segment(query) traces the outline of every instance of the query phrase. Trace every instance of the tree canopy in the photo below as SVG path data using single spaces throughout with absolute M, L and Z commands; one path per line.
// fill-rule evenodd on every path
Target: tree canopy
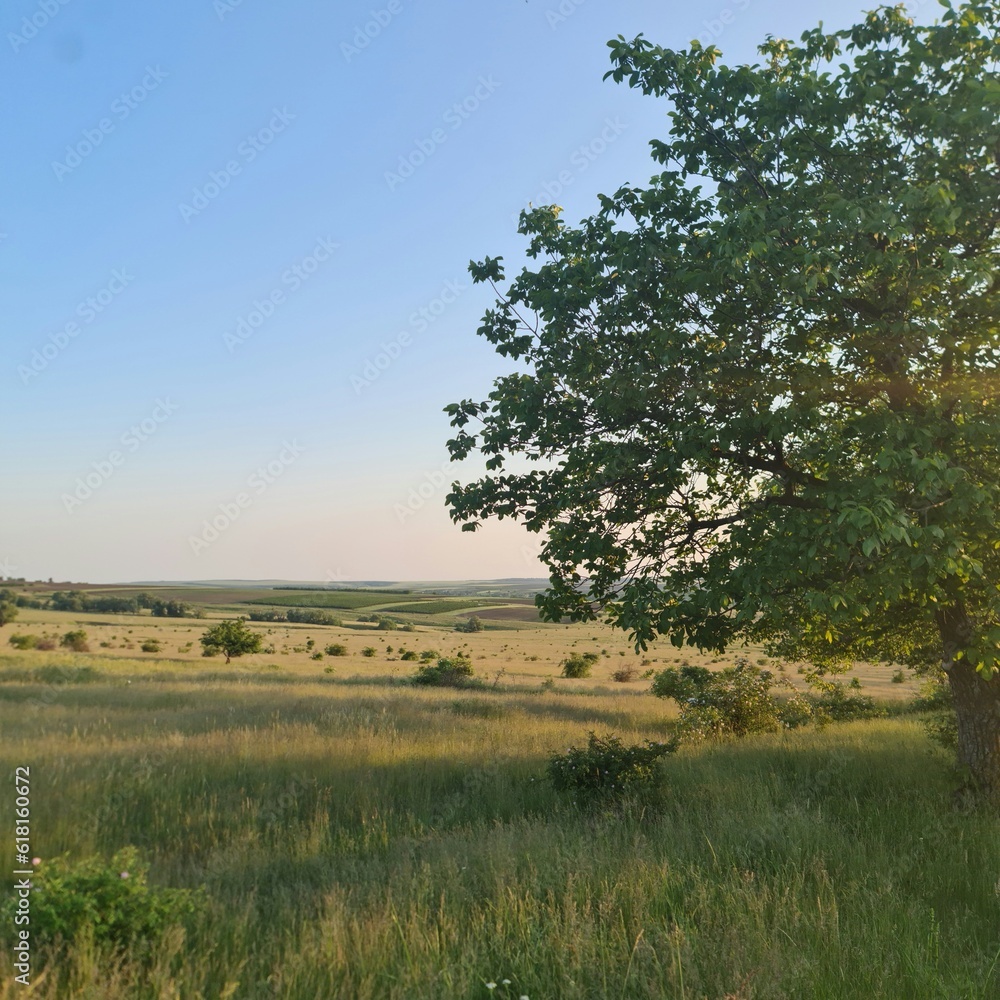
M 207 656 L 219 650 L 225 654 L 227 664 L 233 658 L 246 654 L 260 652 L 262 647 L 262 634 L 248 628 L 245 619 L 241 617 L 236 619 L 224 620 L 208 629 L 200 639 Z
M 658 171 L 645 188 L 625 184 L 576 226 L 564 223 L 557 206 L 535 207 L 520 216 L 531 265 L 508 282 L 501 257 L 470 264 L 474 281 L 492 283 L 498 297 L 478 330 L 519 370 L 498 379 L 487 400 L 452 403 L 451 457 L 486 456 L 488 474 L 449 493 L 452 517 L 473 531 L 484 517 L 515 517 L 546 537 L 542 552 L 552 577 L 540 607 L 550 620 L 608 617 L 643 646 L 658 636 L 718 651 L 739 640 L 763 641 L 774 653 L 832 663 L 854 657 L 946 668 L 956 695 L 965 762 L 1000 790 L 1000 468 L 998 226 L 1000 219 L 1000 11 L 995 3 L 946 4 L 934 26 L 915 25 L 902 8 L 880 8 L 846 31 L 807 31 L 798 43 L 769 37 L 756 65 L 726 66 L 713 46 L 669 51 L 640 38 L 612 40 L 610 78 L 669 102 L 670 134 L 650 143 Z

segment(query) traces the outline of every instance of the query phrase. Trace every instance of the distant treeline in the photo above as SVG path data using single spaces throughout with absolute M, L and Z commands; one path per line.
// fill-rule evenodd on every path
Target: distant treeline
M 343 621 L 328 612 L 320 610 L 289 608 L 287 612 L 267 610 L 249 612 L 250 621 L 265 622 L 285 622 L 330 625 L 341 625 Z
M 72 590 L 68 591 L 57 591 L 46 597 L 35 598 L 22 595 L 17 598 L 17 606 L 61 611 L 124 614 L 137 614 L 148 608 L 154 616 L 178 618 L 193 617 L 203 617 L 203 612 L 191 605 L 175 600 L 165 601 L 147 593 L 141 593 L 132 597 L 105 595 L 91 595 L 81 591 Z

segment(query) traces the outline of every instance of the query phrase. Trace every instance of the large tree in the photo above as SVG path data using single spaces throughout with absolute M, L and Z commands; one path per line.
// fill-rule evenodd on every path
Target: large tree
M 542 533 L 552 584 L 539 603 L 550 620 L 607 617 L 643 645 L 658 636 L 716 651 L 742 640 L 764 641 L 774 653 L 832 664 L 852 658 L 944 667 L 957 709 L 960 757 L 977 784 L 1000 799 L 1000 286 L 997 275 L 1000 210 L 1000 8 L 993 2 L 947 6 L 934 26 L 917 26 L 901 8 L 881 8 L 847 31 L 808 31 L 799 44 L 769 37 L 757 65 L 721 66 L 715 48 L 663 49 L 642 38 L 613 40 L 611 77 L 669 103 L 670 135 L 650 144 L 659 171 L 646 187 L 623 186 L 577 226 L 564 224 L 556 207 L 534 208 L 520 218 L 532 265 L 508 282 L 500 257 L 469 265 L 475 281 L 492 283 L 498 296 L 478 332 L 519 365 L 481 402 L 452 403 L 452 457 L 484 454 L 489 472 L 476 482 L 454 486 L 448 499 L 454 519 L 473 531 L 483 517 L 515 517 Z

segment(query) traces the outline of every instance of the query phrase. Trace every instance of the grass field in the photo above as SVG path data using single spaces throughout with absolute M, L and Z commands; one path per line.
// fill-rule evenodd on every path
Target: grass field
M 674 717 L 673 705 L 648 695 L 648 682 L 613 684 L 609 674 L 622 663 L 727 665 L 733 657 L 703 657 L 664 645 L 638 657 L 623 637 L 600 625 L 547 626 L 463 635 L 442 627 L 379 634 L 370 626 L 260 626 L 276 651 L 225 663 L 199 657 L 197 639 L 209 622 L 27 610 L 3 635 L 87 629 L 92 653 L 11 651 L 0 654 L 0 756 L 6 769 L 31 766 L 33 852 L 42 858 L 109 856 L 128 844 L 141 849 L 156 885 L 205 889 L 205 908 L 162 938 L 144 962 L 79 940 L 62 955 L 35 953 L 32 997 L 161 1000 L 474 998 L 698 1000 L 989 998 L 998 996 L 1000 847 L 995 818 L 954 810 L 952 768 L 913 715 L 685 748 L 663 763 L 667 781 L 660 793 L 587 810 L 556 794 L 544 778 L 546 760 L 595 730 L 631 741 L 665 738 Z M 399 660 L 400 647 L 469 652 L 485 686 L 476 690 L 422 689 L 404 682 L 417 664 Z M 866 691 L 902 704 L 914 685 L 891 684 L 888 669 L 857 665 Z M 587 649 L 601 655 L 591 679 L 557 679 L 561 658 Z M 1 999 L 29 994 L 12 981 L 11 950 L 0 950 Z M 339 640 L 349 655 L 314 661 L 303 645 L 310 637 L 316 650 Z M 164 651 L 151 657 L 136 648 L 145 637 L 158 637 Z M 13 869 L 12 844 L 4 840 L 0 862 Z

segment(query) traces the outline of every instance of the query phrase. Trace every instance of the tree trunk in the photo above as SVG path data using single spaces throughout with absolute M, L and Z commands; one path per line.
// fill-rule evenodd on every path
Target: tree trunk
M 1000 805 L 1000 672 L 988 679 L 964 658 L 956 660 L 953 655 L 970 644 L 973 634 L 973 628 L 963 608 L 958 606 L 939 613 L 938 623 L 943 643 L 943 667 L 948 677 L 957 719 L 958 736 L 957 751 L 959 764 L 966 768 L 973 790 Z

